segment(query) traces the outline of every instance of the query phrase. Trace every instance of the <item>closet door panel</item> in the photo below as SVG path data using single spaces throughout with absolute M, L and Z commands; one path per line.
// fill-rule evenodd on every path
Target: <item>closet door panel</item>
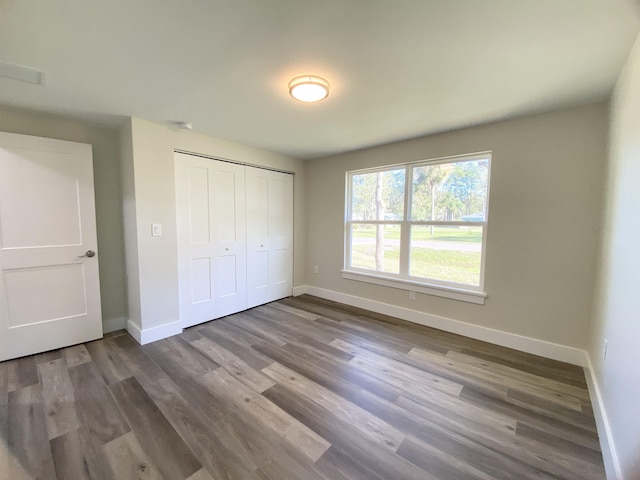
M 247 279 L 247 307 L 252 307 L 269 302 L 271 297 L 270 274 L 269 221 L 269 206 L 268 202 L 269 192 L 269 171 L 246 166 L 247 218 L 247 258 L 248 262 Z
M 238 225 L 238 216 L 242 216 L 242 213 L 238 211 L 239 205 L 239 195 L 243 194 L 243 186 L 239 183 L 243 180 L 242 167 L 232 164 L 224 164 L 221 162 L 213 162 L 215 165 L 215 179 L 213 189 L 215 198 L 214 203 L 216 207 L 215 213 L 216 217 L 216 241 L 220 244 L 232 244 L 239 240 L 239 236 L 244 236 L 244 231 L 238 231 L 242 227 Z
M 291 282 L 291 277 L 292 267 L 290 259 L 290 249 L 275 249 L 272 253 L 271 258 L 270 271 L 272 279 L 271 292 L 272 300 L 283 298 L 291 295 L 292 291 Z
M 270 302 L 291 295 L 292 283 L 293 185 L 292 175 L 250 167 L 246 167 L 247 201 L 247 252 L 248 257 L 247 298 L 247 306 L 251 307 Z
M 212 259 L 205 257 L 191 259 L 190 271 L 191 275 L 191 303 L 194 305 L 212 301 L 212 284 L 211 279 L 212 275 L 211 260 Z M 215 315 L 215 312 L 211 312 L 211 316 Z
M 215 260 L 215 247 L 213 240 L 211 219 L 213 207 L 210 191 L 213 178 L 213 173 L 209 160 L 182 154 L 176 154 L 176 196 L 178 243 L 180 315 L 184 328 L 216 318 L 217 314 L 215 296 L 213 271 Z
M 246 167 L 246 174 L 247 198 L 247 220 L 249 241 L 258 242 L 263 242 L 268 240 L 269 236 L 269 206 L 268 202 L 269 194 L 269 171 L 250 167 Z
M 209 190 L 209 170 L 205 168 L 193 166 L 189 166 L 187 171 L 188 179 L 188 210 L 189 222 L 188 226 L 190 241 L 191 245 L 209 245 L 211 241 L 210 223 L 209 219 L 211 214 Z
M 246 250 L 245 185 L 244 166 L 225 162 L 209 160 L 213 165 L 213 183 L 211 191 L 214 201 L 213 218 L 216 253 L 214 268 L 217 309 L 218 317 L 223 316 L 243 310 L 247 308 L 246 297 Z
M 269 224 L 271 251 L 270 273 L 271 281 L 271 301 L 292 295 L 293 267 L 293 176 L 271 171 L 269 203 Z

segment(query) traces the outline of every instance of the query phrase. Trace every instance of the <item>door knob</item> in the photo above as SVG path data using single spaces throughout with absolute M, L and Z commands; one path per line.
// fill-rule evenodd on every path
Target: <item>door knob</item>
M 79 258 L 88 257 L 90 258 L 95 256 L 96 254 L 96 252 L 92 250 L 88 250 L 84 255 L 77 257 Z

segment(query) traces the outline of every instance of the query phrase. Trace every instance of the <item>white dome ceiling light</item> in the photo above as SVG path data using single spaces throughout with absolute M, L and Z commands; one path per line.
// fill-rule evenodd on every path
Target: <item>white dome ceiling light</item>
M 303 102 L 310 103 L 320 101 L 328 97 L 330 86 L 329 82 L 320 77 L 308 75 L 293 78 L 289 83 L 289 94 L 295 99 Z

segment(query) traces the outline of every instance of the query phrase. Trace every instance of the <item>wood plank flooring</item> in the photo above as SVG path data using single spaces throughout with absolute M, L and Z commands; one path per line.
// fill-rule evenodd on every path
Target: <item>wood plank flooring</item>
M 290 298 L 188 329 L 184 334 L 141 347 L 123 330 L 96 342 L 0 363 L 0 479 L 81 480 L 85 479 L 216 480 L 388 480 L 537 479 L 594 480 L 606 478 L 583 369 L 308 296 Z

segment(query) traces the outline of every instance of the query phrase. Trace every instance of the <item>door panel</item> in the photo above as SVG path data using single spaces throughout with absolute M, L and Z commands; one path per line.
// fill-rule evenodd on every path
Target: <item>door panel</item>
M 245 213 L 245 175 L 244 166 L 227 162 L 209 160 L 212 166 L 214 177 L 212 192 L 214 199 L 214 205 L 213 218 L 217 255 L 215 266 L 216 285 L 218 294 L 216 299 L 218 317 L 227 315 L 246 309 L 246 236 Z
M 283 249 L 279 250 L 273 250 L 271 257 L 270 269 L 272 280 L 272 284 L 275 286 L 290 282 L 289 274 L 290 274 L 288 255 L 288 249 Z
M 292 175 L 246 166 L 247 204 L 247 247 L 248 251 L 247 290 L 247 306 L 252 307 L 292 295 L 293 260 L 293 179 Z
M 220 287 L 218 297 L 221 298 L 225 298 L 237 295 L 239 290 L 237 278 L 237 264 L 235 255 L 223 255 L 218 258 L 219 277 L 222 281 L 220 283 Z
M 268 249 L 256 249 L 253 251 L 249 251 L 248 254 L 247 292 L 248 306 L 252 307 L 270 302 L 271 296 L 270 273 L 270 253 Z
M 271 301 L 292 295 L 293 281 L 293 176 L 275 172 L 271 172 L 271 194 L 269 198 L 269 221 L 271 256 L 270 270 L 271 274 Z
M 191 259 L 191 304 L 197 304 L 211 301 L 213 288 L 211 280 L 212 276 L 211 262 L 211 258 L 198 258 L 194 259 Z
M 180 154 L 176 154 L 176 195 L 179 277 L 179 295 L 180 315 L 184 328 L 216 318 L 215 283 L 214 279 L 215 257 L 215 246 L 213 242 L 212 213 L 213 200 L 210 194 L 213 174 L 208 160 L 197 157 Z
M 209 219 L 211 214 L 210 210 L 209 187 L 209 173 L 206 168 L 188 167 L 188 200 L 190 243 L 194 245 L 201 244 L 205 245 L 210 243 L 210 226 Z
M 180 316 L 185 327 L 190 326 L 246 309 L 246 254 L 244 170 L 244 166 L 189 155 L 176 153 L 176 188 L 180 291 Z
M 86 298 L 84 284 L 84 266 L 80 264 L 71 264 L 6 270 L 4 277 L 7 296 L 10 300 L 8 304 L 9 322 L 10 327 L 24 326 L 49 321 L 86 315 L 87 311 Z M 41 301 L 34 302 L 33 292 L 49 292 Z
M 91 145 L 81 144 L 0 132 L 0 360 L 21 356 L 95 339 L 102 337 L 98 266 L 97 256 L 87 257 L 82 255 L 89 250 L 97 250 Z
M 213 192 L 215 196 L 216 216 L 216 226 L 215 230 L 217 242 L 221 244 L 226 243 L 233 243 L 238 240 L 238 235 L 237 208 L 237 201 L 236 201 L 238 186 L 236 180 L 236 176 L 242 173 L 238 171 L 236 164 L 228 167 L 218 165 L 219 162 L 213 162 L 215 183 L 213 187 Z
M 270 179 L 269 214 L 268 218 L 269 224 L 270 237 L 281 241 L 286 240 L 285 246 L 289 241 L 292 234 L 292 176 L 275 172 L 271 172 Z
M 253 262 L 251 269 L 253 286 L 258 289 L 269 289 L 269 263 L 270 252 L 267 250 L 259 250 L 254 253 L 252 262 Z
M 61 152 L 52 152 L 17 148 L 3 150 L 3 202 L 0 206 L 0 218 L 2 218 L 2 248 L 19 248 L 41 246 L 81 245 L 81 241 L 80 216 L 77 179 L 82 157 L 73 157 Z M 25 218 L 31 220 L 25 223 Z M 24 188 L 25 184 L 31 187 Z
M 269 172 L 265 170 L 255 169 L 251 169 L 247 171 L 247 186 L 248 194 L 247 217 L 248 231 L 252 240 L 263 243 L 269 238 L 269 205 L 268 201 L 269 195 Z

